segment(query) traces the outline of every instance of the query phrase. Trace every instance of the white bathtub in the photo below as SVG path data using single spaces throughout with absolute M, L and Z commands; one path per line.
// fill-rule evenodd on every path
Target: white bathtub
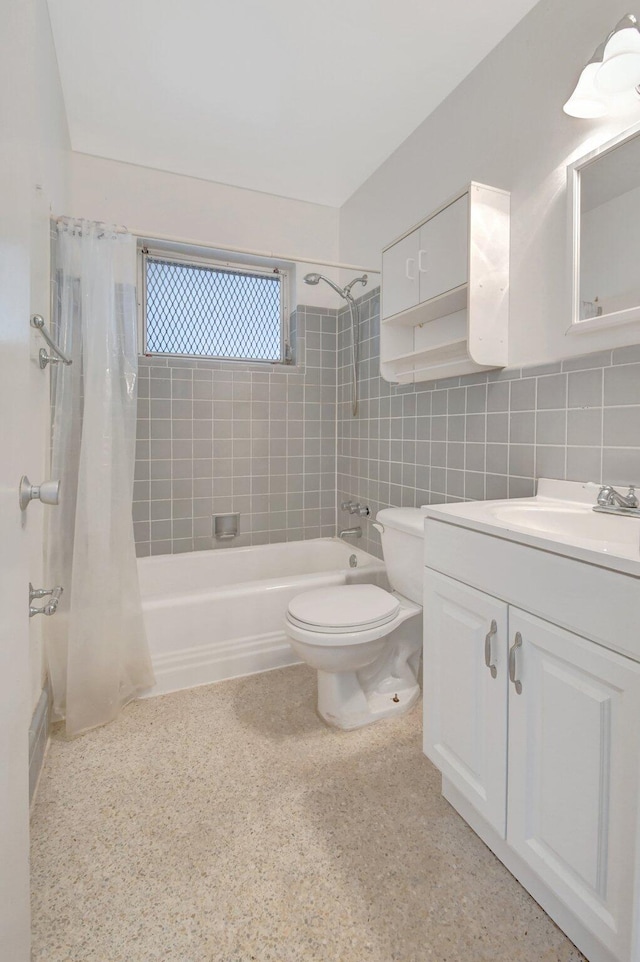
M 332 538 L 261 546 L 202 551 L 137 559 L 145 624 L 157 683 L 150 696 L 298 663 L 282 629 L 287 605 L 296 594 L 321 586 L 365 582 L 387 586 L 384 564 L 375 557 L 338 539 Z M 358 566 L 350 567 L 350 560 L 354 555 Z

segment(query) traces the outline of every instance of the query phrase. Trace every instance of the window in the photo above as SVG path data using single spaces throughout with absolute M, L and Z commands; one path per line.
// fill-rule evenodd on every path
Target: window
M 148 354 L 251 361 L 280 362 L 285 361 L 284 293 L 286 276 L 277 269 L 267 270 L 222 267 L 196 259 L 142 250 L 144 353 Z

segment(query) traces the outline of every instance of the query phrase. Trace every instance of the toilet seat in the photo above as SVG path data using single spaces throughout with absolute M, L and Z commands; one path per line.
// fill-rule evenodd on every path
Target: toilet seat
M 361 631 L 365 632 L 388 624 L 395 619 L 401 606 L 396 596 L 374 585 L 366 584 L 358 584 L 319 589 L 303 593 L 293 598 L 288 607 L 287 617 L 289 622 L 308 631 L 315 631 L 325 634 L 341 634 Z

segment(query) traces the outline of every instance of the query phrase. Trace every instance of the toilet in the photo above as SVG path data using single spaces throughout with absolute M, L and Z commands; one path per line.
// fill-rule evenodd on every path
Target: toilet
M 345 730 L 356 729 L 380 719 L 401 714 L 409 710 L 420 697 L 418 673 L 422 643 L 422 589 L 424 509 L 408 508 L 386 508 L 378 513 L 375 525 L 380 532 L 390 591 L 371 584 L 354 584 L 316 589 L 294 597 L 288 607 L 285 630 L 291 645 L 299 657 L 318 671 L 318 712 L 328 725 Z

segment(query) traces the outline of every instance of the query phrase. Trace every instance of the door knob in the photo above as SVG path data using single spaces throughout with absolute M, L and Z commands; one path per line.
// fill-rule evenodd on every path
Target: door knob
M 20 481 L 19 490 L 19 503 L 21 511 L 25 511 L 31 500 L 40 500 L 43 504 L 55 505 L 59 504 L 60 480 L 49 480 L 37 485 L 32 485 L 27 476 L 23 475 Z

